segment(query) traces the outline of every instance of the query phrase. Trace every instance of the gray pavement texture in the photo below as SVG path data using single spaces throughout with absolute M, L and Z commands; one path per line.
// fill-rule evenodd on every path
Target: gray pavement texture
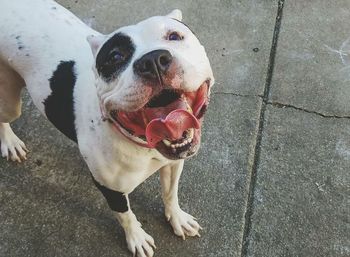
M 181 240 L 175 236 L 163 216 L 158 174 L 152 177 L 131 194 L 132 208 L 148 233 L 153 236 L 158 247 L 155 256 L 167 257 L 192 256 L 239 257 L 350 257 L 350 79 L 350 2 L 346 0 L 323 1 L 273 0 L 260 1 L 256 0 L 189 1 L 179 0 L 123 1 L 101 0 L 58 0 L 91 26 L 105 33 L 111 32 L 118 27 L 133 23 L 149 16 L 166 13 L 177 7 L 183 11 L 184 20 L 195 32 L 207 50 L 217 81 L 205 123 L 202 148 L 198 156 L 186 162 L 180 186 L 180 201 L 183 208 L 198 218 L 204 230 L 200 239 Z M 80 156 L 76 146 L 53 128 L 35 109 L 29 97 L 25 94 L 24 115 L 14 123 L 14 129 L 32 151 L 24 164 L 15 164 L 0 160 L 0 256 L 63 256 L 129 256 L 122 230 L 113 218 L 103 198 L 92 183 L 88 169 Z

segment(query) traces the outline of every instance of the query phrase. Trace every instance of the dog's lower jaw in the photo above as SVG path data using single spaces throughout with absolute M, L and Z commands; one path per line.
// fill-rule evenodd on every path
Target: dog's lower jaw
M 154 249 L 156 248 L 153 238 L 148 234 L 141 228 L 141 223 L 137 219 L 133 212 L 129 209 L 127 212 L 121 213 L 115 212 L 116 217 L 123 228 L 125 233 L 128 249 L 132 252 L 133 256 L 144 257 L 153 257 L 154 253 Z

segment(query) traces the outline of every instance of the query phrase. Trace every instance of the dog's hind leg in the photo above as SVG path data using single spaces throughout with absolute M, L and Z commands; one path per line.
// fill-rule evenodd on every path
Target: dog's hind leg
M 25 86 L 25 82 L 19 74 L 3 61 L 0 58 L 0 133 L 1 155 L 9 160 L 21 162 L 22 160 L 26 159 L 26 154 L 27 150 L 25 145 L 15 134 L 12 130 L 9 123 L 13 121 L 19 117 L 21 113 L 21 98 L 20 96 L 22 88 Z

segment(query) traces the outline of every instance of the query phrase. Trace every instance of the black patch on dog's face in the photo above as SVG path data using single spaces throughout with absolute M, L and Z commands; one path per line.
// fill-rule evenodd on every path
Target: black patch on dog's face
M 50 95 L 44 100 L 45 112 L 47 117 L 53 124 L 57 128 L 65 135 L 73 141 L 77 142 L 77 139 L 75 127 L 75 122 L 74 107 L 73 94 L 74 88 L 76 81 L 76 77 L 74 69 L 75 61 L 61 61 L 57 68 L 53 73 L 52 77 L 49 79 L 50 87 L 52 91 Z
M 112 37 L 103 45 L 98 54 L 96 58 L 96 68 L 100 76 L 107 82 L 109 82 L 114 79 L 126 68 L 130 61 L 135 51 L 135 47 L 130 37 L 122 33 L 117 33 Z

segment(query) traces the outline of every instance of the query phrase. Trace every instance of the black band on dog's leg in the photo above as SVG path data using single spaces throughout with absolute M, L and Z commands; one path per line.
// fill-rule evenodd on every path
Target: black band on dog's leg
M 100 183 L 96 181 L 94 177 L 92 176 L 93 181 L 96 186 L 101 192 L 104 196 L 105 197 L 110 208 L 114 211 L 122 213 L 128 211 L 127 199 L 126 198 L 124 194 L 120 192 L 112 190 L 100 184 Z

